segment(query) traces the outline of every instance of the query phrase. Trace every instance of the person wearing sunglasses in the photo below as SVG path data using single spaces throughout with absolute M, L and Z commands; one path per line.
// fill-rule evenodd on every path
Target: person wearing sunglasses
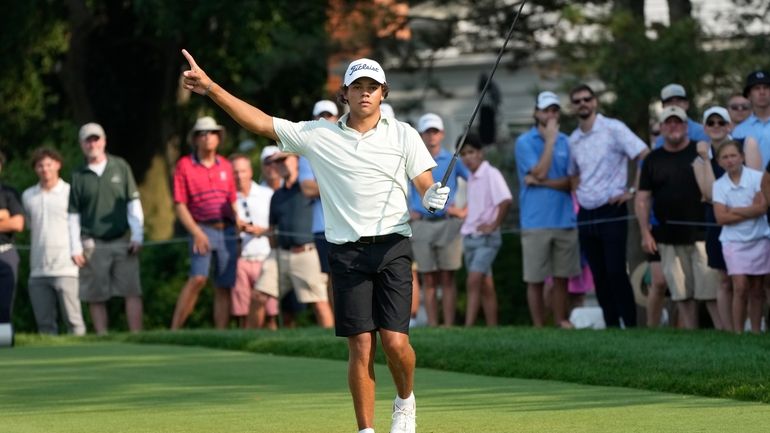
M 190 234 L 191 269 L 188 279 L 180 291 L 172 318 L 171 329 L 180 329 L 194 308 L 200 293 L 208 279 L 210 269 L 214 260 L 214 326 L 223 330 L 229 322 L 231 290 L 235 283 L 238 253 L 236 231 L 237 213 L 236 204 L 237 196 L 232 166 L 228 160 L 216 153 L 224 135 L 224 128 L 210 116 L 198 118 L 187 136 L 193 152 L 179 159 L 174 174 L 174 200 L 177 217 Z
M 734 94 L 729 99 L 726 107 L 732 122 L 734 128 L 739 125 L 751 115 L 752 112 L 750 100 L 741 94 Z
M 626 241 L 628 229 L 628 209 L 626 202 L 632 198 L 636 192 L 635 185 L 629 188 L 628 161 L 642 161 L 650 151 L 647 145 L 621 121 L 603 116 L 598 111 L 598 101 L 592 88 L 584 83 L 570 91 L 570 98 L 578 120 L 578 126 L 569 137 L 570 162 L 568 171 L 580 208 L 578 214 L 579 242 L 588 260 L 594 279 L 597 298 L 602 309 L 606 327 L 621 327 L 621 320 L 625 327 L 633 327 L 637 324 L 635 299 L 627 270 L 626 255 Z
M 728 109 L 715 105 L 704 112 L 703 119 L 705 130 L 710 139 L 708 142 L 702 141 L 697 144 L 697 150 L 699 157 L 695 159 L 692 165 L 705 204 L 705 222 L 713 224 L 706 227 L 706 249 L 709 267 L 716 270 L 720 276 L 720 282 L 717 292 L 717 307 L 723 326 L 731 330 L 733 323 L 732 307 L 733 289 L 723 254 L 722 245 L 720 238 L 722 227 L 716 225 L 716 221 L 712 199 L 713 186 L 716 179 L 720 178 L 725 172 L 715 155 L 721 146 L 734 140 L 730 135 L 733 125 Z M 744 163 L 749 167 L 759 170 L 761 163 L 761 158 L 757 144 L 752 137 L 742 140 L 737 140 L 744 158 Z
M 765 167 L 770 161 L 770 74 L 765 71 L 754 71 L 747 78 L 743 93 L 744 96 L 749 99 L 752 109 L 752 114 L 734 129 L 732 136 L 737 139 L 748 137 L 752 137 L 757 140 L 762 158 L 762 167 Z
M 697 158 L 697 144 L 689 139 L 687 131 L 687 114 L 680 106 L 669 106 L 662 111 L 659 117 L 664 146 L 652 151 L 642 164 L 638 191 L 635 203 L 635 209 L 642 239 L 642 248 L 648 255 L 659 251 L 663 273 L 683 326 L 688 329 L 694 329 L 698 327 L 697 302 L 705 301 L 715 328 L 722 329 L 722 324 L 716 306 L 716 297 L 718 276 L 714 270 L 708 268 L 705 247 L 705 234 L 703 229 L 704 215 L 702 204 L 702 195 L 691 166 L 692 162 Z M 659 223 L 654 237 L 648 218 L 651 206 Z
M 690 108 L 690 103 L 685 88 L 681 85 L 674 82 L 663 87 L 660 94 L 661 104 L 663 108 L 674 106 L 680 107 L 687 113 Z M 688 138 L 694 142 L 704 141 L 708 140 L 708 136 L 705 134 L 703 126 L 698 122 L 688 117 L 687 124 Z M 659 134 L 656 138 L 654 148 L 662 147 L 664 140 L 663 136 Z

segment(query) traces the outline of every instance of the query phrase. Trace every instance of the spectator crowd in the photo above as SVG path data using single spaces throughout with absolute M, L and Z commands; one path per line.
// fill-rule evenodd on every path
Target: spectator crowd
M 661 111 L 650 127 L 649 141 L 636 136 L 622 121 L 601 114 L 598 95 L 585 83 L 568 92 L 577 128 L 569 134 L 560 130 L 562 99 L 551 91 L 539 92 L 533 105 L 533 126 L 515 140 L 523 277 L 532 325 L 574 328 L 570 313 L 593 287 L 606 327 L 637 327 L 637 308 L 626 259 L 629 221 L 636 220 L 650 272 L 646 314 L 647 327 L 660 325 L 667 297 L 675 306 L 676 326 L 692 329 L 700 325 L 699 311 L 706 311 L 715 330 L 760 332 L 770 289 L 770 75 L 760 70 L 748 75 L 743 91 L 730 97 L 724 105 L 710 104 L 698 120 L 689 117 L 691 99 L 682 85 L 673 82 L 660 90 Z M 177 161 L 173 180 L 175 213 L 189 236 L 190 269 L 169 322 L 171 330 L 183 328 L 209 278 L 214 288 L 214 327 L 272 328 L 294 326 L 297 313 L 309 307 L 319 327 L 335 327 L 328 255 L 330 250 L 318 184 L 309 160 L 269 144 L 259 154 L 261 178 L 257 183 L 249 154 L 220 155 L 225 129 L 210 117 L 200 117 L 187 136 L 192 151 Z M 127 326 L 133 333 L 142 330 L 143 310 L 139 260 L 144 239 L 142 205 L 132 171 L 125 160 L 107 152 L 107 134 L 98 123 L 86 123 L 77 134 L 84 159 L 67 182 L 59 176 L 63 161 L 56 149 L 42 147 L 33 152 L 30 163 L 39 181 L 20 193 L 4 183 L 0 184 L 0 323 L 10 323 L 19 261 L 13 234 L 30 229 L 29 296 L 39 333 L 58 334 L 60 322 L 75 336 L 87 333 L 80 303 L 87 305 L 93 333 L 106 334 L 110 325 L 106 304 L 112 297 L 124 298 Z M 463 325 L 474 326 L 481 315 L 488 326 L 498 325 L 498 303 L 492 268 L 502 244 L 502 228 L 514 198 L 502 173 L 485 159 L 485 148 L 477 134 L 469 133 L 463 143 L 448 143 L 441 115 L 425 112 L 415 126 L 436 165 L 433 180 L 440 181 L 448 169 L 449 198 L 445 209 L 426 210 L 413 184 L 408 187 L 413 267 L 412 325 L 424 309 L 427 326 L 456 326 L 457 301 L 456 272 L 465 266 L 467 299 Z M 312 108 L 312 119 L 335 127 L 340 113 L 336 102 L 322 99 Z M 461 146 L 460 160 L 454 165 L 450 145 Z M 396 120 L 392 108 L 383 103 L 381 116 Z M 455 197 L 460 182 L 467 184 L 463 201 Z

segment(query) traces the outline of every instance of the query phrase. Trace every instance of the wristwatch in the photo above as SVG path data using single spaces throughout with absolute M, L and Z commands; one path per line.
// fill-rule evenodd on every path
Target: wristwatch
M 635 187 L 630 187 L 626 190 L 632 195 L 636 195 L 635 194 L 637 190 Z

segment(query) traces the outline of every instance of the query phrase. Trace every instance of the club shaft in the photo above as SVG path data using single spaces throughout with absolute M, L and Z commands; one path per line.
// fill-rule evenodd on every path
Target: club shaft
M 499 52 L 493 67 L 489 75 L 481 92 L 477 103 L 465 128 L 461 139 L 457 145 L 455 152 L 441 181 L 442 186 L 447 185 L 448 180 L 452 172 L 463 147 L 469 131 L 482 104 L 484 98 L 503 55 L 514 30 L 516 24 L 526 1 L 522 1 L 518 11 L 507 33 L 504 43 Z

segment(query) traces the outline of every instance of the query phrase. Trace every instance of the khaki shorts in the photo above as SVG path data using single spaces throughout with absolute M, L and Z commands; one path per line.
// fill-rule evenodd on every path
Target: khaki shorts
M 128 236 L 114 240 L 108 241 L 87 238 L 83 240 L 84 256 L 87 264 L 79 271 L 79 293 L 81 301 L 90 302 L 104 302 L 115 296 L 122 297 L 141 296 L 141 289 L 139 263 L 138 255 L 132 255 L 128 253 L 129 241 Z
M 329 275 L 322 273 L 317 250 L 313 247 L 308 250 L 296 253 L 281 249 L 273 250 L 262 266 L 262 273 L 257 283 L 257 290 L 280 299 L 293 288 L 299 301 L 303 303 L 311 303 L 328 301 L 327 283 Z
M 548 277 L 568 278 L 579 275 L 581 271 L 580 264 L 580 253 L 577 229 L 535 229 L 522 231 L 521 236 L 522 252 L 523 280 L 528 283 L 542 283 Z
M 705 249 L 705 242 L 701 241 L 693 244 L 678 245 L 666 244 L 658 244 L 658 250 L 660 254 L 662 270 L 673 301 L 682 301 L 690 299 L 703 300 L 712 300 L 716 299 L 717 288 L 719 284 L 720 278 L 717 271 L 708 267 Z
M 415 220 L 410 223 L 413 234 L 410 239 L 414 260 L 417 264 L 417 270 L 421 273 L 432 272 L 441 270 L 454 271 L 459 269 L 462 265 L 462 237 L 459 232 L 463 220 L 456 218 L 446 218 L 434 220 Z

